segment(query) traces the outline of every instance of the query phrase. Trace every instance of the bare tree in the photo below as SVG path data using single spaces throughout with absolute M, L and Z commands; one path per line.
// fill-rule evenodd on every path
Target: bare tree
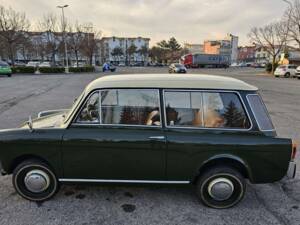
M 79 54 L 85 40 L 85 33 L 83 32 L 84 28 L 83 25 L 82 25 L 77 22 L 74 25 L 68 24 L 67 31 L 67 42 L 70 49 L 71 49 L 75 56 L 76 61 L 76 65 L 78 68 Z
M 84 28 L 83 32 L 85 33 L 84 38 L 84 40 L 82 44 L 81 51 L 82 54 L 87 57 L 88 60 L 90 65 L 92 65 L 93 61 L 93 57 L 95 54 L 97 50 L 98 52 L 97 40 L 101 38 L 103 32 L 95 30 L 91 24 L 87 24 L 89 25 L 83 26 Z
M 293 3 L 287 2 L 290 4 L 284 14 L 283 19 L 287 25 L 288 27 L 288 39 L 289 41 L 293 41 L 297 43 L 300 50 L 300 1 L 298 0 L 294 0 L 294 2 Z
M 274 22 L 259 28 L 255 27 L 251 29 L 250 33 L 248 35 L 250 39 L 257 47 L 261 47 L 265 49 L 272 58 L 272 74 L 274 73 L 275 69 L 276 58 L 281 52 L 285 46 L 286 45 L 288 30 L 287 26 L 286 21 L 281 21 L 277 22 Z
M 46 14 L 48 15 L 44 15 L 43 19 L 39 22 L 38 27 L 42 32 L 45 36 L 45 38 L 47 42 L 46 53 L 51 55 L 51 59 L 52 65 L 55 65 L 55 59 L 59 49 L 61 43 L 63 38 L 61 33 L 59 32 L 60 30 L 60 23 L 57 17 L 53 14 Z
M 2 6 L 0 6 L 0 35 L 1 39 L 4 43 L 5 46 L 7 46 L 8 56 L 11 61 L 12 65 L 14 65 L 16 52 L 21 42 L 24 41 L 25 35 L 24 37 L 25 32 L 29 29 L 30 25 L 30 24 L 26 17 L 25 13 L 16 12 L 11 8 L 6 9 Z

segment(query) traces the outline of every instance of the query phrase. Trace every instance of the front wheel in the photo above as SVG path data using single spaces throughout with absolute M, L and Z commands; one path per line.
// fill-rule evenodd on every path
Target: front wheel
M 42 162 L 35 160 L 27 160 L 18 165 L 14 170 L 13 175 L 12 182 L 13 180 L 13 185 L 19 195 L 26 199 L 33 201 L 44 201 L 49 199 L 55 195 L 59 188 L 58 181 L 55 175 L 48 165 Z
M 235 205 L 241 201 L 244 195 L 246 189 L 246 185 L 244 177 L 236 170 L 230 167 L 218 166 L 219 167 L 214 167 L 205 171 L 199 178 L 196 185 L 197 190 L 197 194 L 201 201 L 206 205 L 210 207 L 218 209 L 222 209 L 231 207 Z
M 290 73 L 288 71 L 284 76 L 285 78 L 289 78 L 290 77 Z

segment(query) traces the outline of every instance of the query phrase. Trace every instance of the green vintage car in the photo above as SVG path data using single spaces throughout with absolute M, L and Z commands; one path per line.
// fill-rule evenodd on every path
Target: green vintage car
M 3 61 L 0 61 L 0 75 L 7 75 L 5 76 L 11 77 L 12 72 L 11 67 L 8 65 L 9 64 Z
M 209 75 L 170 75 L 162 74 L 148 75 L 119 75 L 102 77 L 90 83 L 76 100 L 71 109 L 40 112 L 37 119 L 27 121 L 18 129 L 0 130 L 0 159 L 2 166 L 2 174 L 13 174 L 12 178 L 15 189 L 22 197 L 34 201 L 43 201 L 53 197 L 58 190 L 60 183 L 88 182 L 111 183 L 152 183 L 175 184 L 195 184 L 197 194 L 205 205 L 216 208 L 227 208 L 236 204 L 243 198 L 246 188 L 246 180 L 255 183 L 266 183 L 278 181 L 288 173 L 291 177 L 295 176 L 296 165 L 293 161 L 296 153 L 296 148 L 291 139 L 277 137 L 273 126 L 265 106 L 255 87 L 236 79 Z

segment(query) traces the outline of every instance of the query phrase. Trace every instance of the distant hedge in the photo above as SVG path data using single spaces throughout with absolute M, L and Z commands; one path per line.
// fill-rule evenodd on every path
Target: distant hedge
M 69 68 L 69 72 L 75 73 L 86 72 L 94 72 L 95 70 L 96 69 L 92 66 L 87 66 L 83 67 L 71 67 Z
M 11 70 L 12 68 L 12 73 L 34 73 L 35 71 L 35 67 L 27 67 L 23 66 L 25 67 L 12 67 Z
M 43 67 L 39 68 L 39 70 L 40 73 L 63 73 L 65 72 L 65 68 L 63 67 Z M 69 70 L 70 73 L 79 73 L 90 72 L 94 72 L 95 70 L 96 69 L 92 66 L 87 66 L 83 67 L 70 67 Z M 12 67 L 12 72 L 15 73 L 36 73 L 34 72 L 38 69 L 34 67 Z
M 42 73 L 64 73 L 65 69 L 66 68 L 60 67 L 41 67 L 40 69 L 39 67 L 39 72 Z

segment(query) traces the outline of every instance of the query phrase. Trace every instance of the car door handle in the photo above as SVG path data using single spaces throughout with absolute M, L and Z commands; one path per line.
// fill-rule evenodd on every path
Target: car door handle
M 165 140 L 165 136 L 150 136 L 149 139 L 152 140 Z

